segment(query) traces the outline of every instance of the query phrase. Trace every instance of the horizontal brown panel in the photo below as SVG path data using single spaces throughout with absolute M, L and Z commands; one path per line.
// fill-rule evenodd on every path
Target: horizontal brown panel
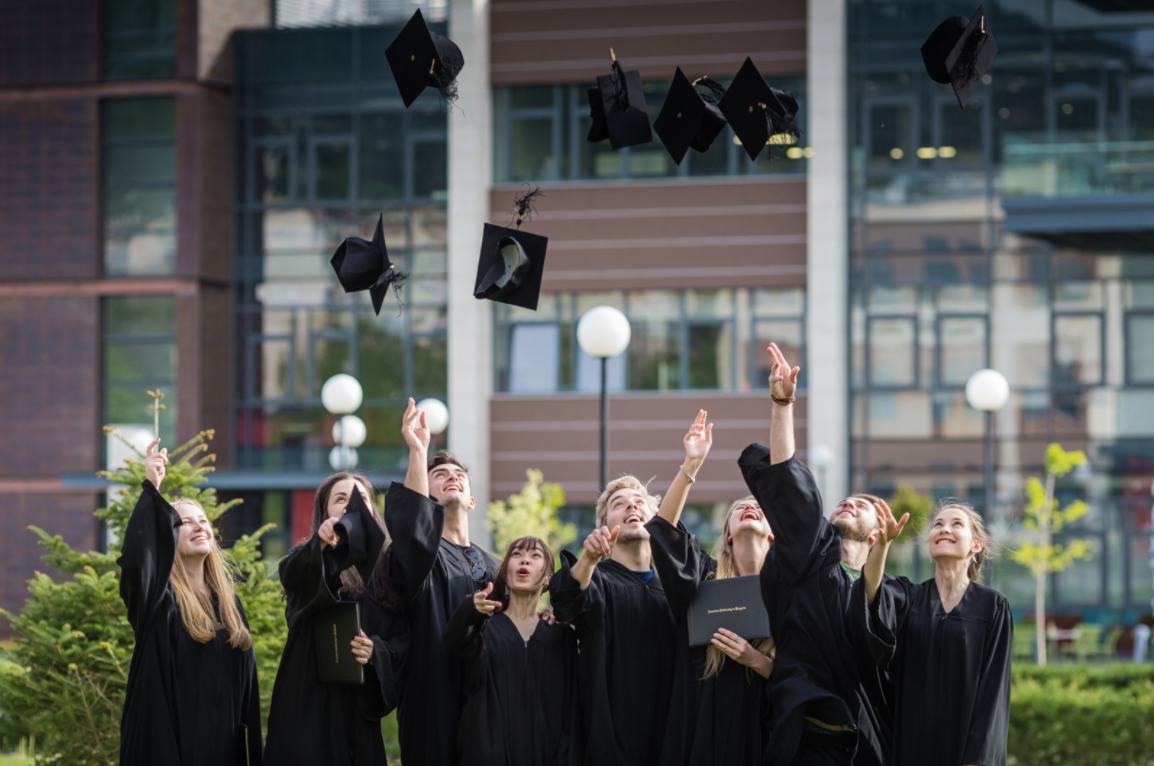
M 220 90 L 219 86 L 209 83 L 200 83 L 184 80 L 157 80 L 151 81 L 117 82 L 95 83 L 84 85 L 61 85 L 6 88 L 0 91 L 0 102 L 6 102 L 86 98 L 95 99 L 152 96 L 201 95 L 208 90 Z
M 111 279 L 77 280 L 11 281 L 0 284 L 0 297 L 41 297 L 173 294 L 183 297 L 195 296 L 200 288 L 198 280 L 177 278 L 141 279 Z

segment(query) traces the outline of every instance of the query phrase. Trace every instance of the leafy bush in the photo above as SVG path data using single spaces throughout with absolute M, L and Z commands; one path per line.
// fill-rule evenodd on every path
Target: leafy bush
M 56 579 L 38 571 L 29 582 L 29 596 L 20 615 L 1 610 L 19 636 L 6 655 L 13 665 L 0 675 L 0 708 L 25 730 L 36 733 L 38 762 L 86 766 L 111 766 L 118 763 L 120 720 L 134 639 L 119 592 L 119 544 L 139 494 L 144 475 L 143 453 L 124 441 L 140 459 L 128 459 L 117 471 L 100 474 L 124 489 L 108 492 L 109 506 L 94 513 L 108 526 L 108 553 L 73 551 L 60 537 L 30 526 L 47 552 L 42 559 L 61 576 Z M 274 678 L 287 632 L 275 567 L 261 560 L 257 542 L 268 526 L 242 538 L 227 552 L 242 576 L 236 587 L 252 629 L 265 721 Z M 216 456 L 206 453 L 214 432 L 206 430 L 169 454 L 170 462 L 161 489 L 168 498 L 178 494 L 199 500 L 210 519 L 216 520 L 238 501 L 218 503 L 213 489 L 198 489 Z
M 507 501 L 490 501 L 488 508 L 488 526 L 493 538 L 493 553 L 499 559 L 503 557 L 509 544 L 519 537 L 531 535 L 542 539 L 555 554 L 577 537 L 577 525 L 562 522 L 555 513 L 565 502 L 563 490 L 559 484 L 544 482 L 542 471 L 530 469 L 526 471 L 527 481 L 520 492 L 509 497 Z

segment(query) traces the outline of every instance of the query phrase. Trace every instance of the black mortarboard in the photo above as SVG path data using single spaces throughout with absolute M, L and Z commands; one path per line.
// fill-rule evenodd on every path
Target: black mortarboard
M 378 315 L 389 286 L 393 285 L 395 291 L 399 291 L 407 277 L 405 273 L 396 270 L 389 259 L 383 233 L 383 213 L 378 222 L 372 242 L 357 237 L 348 237 L 339 247 L 330 262 L 345 293 L 369 290 L 375 311 Z
M 519 227 L 526 213 L 532 210 L 532 201 L 542 193 L 537 188 L 514 200 L 517 210 L 516 229 L 485 224 L 474 294 L 476 299 L 488 299 L 533 310 L 537 310 L 548 241 L 546 237 L 520 231 Z
M 717 101 L 713 96 L 697 92 L 694 87 L 698 83 L 706 84 L 719 99 L 726 92 L 721 85 L 705 77 L 691 83 L 678 67 L 659 116 L 653 124 L 653 128 L 678 166 L 690 147 L 699 152 L 705 152 L 725 127 L 726 121 L 717 106 Z
M 589 90 L 590 110 L 593 125 L 588 136 L 588 142 L 597 142 L 608 138 L 614 150 L 650 142 L 652 137 L 642 83 L 639 70 L 624 71 L 614 56 L 611 73 L 597 78 L 598 88 Z
M 748 56 L 718 104 L 719 109 L 733 129 L 751 160 L 755 160 L 772 135 L 787 134 L 796 138 L 800 130 L 792 123 L 798 108 L 796 98 L 788 91 L 772 88 L 767 83 Z
M 997 52 L 997 47 L 982 6 L 980 6 L 974 16 L 968 20 L 963 16 L 952 17 L 942 22 L 931 34 L 920 49 L 928 73 L 933 80 L 939 83 L 952 85 L 960 106 L 964 109 L 982 77 L 990 66 Z
M 464 66 L 463 54 L 458 46 L 447 38 L 429 30 L 419 8 L 384 53 L 388 61 L 405 106 L 409 107 L 428 86 L 435 87 L 446 101 L 454 101 L 457 97 L 456 77 Z
M 334 531 L 338 537 L 338 543 L 330 550 L 335 562 L 334 570 L 339 572 L 353 565 L 364 582 L 368 582 L 386 541 L 386 534 L 374 517 L 374 511 L 367 506 L 360 492 L 354 488 L 347 503 L 345 513 L 335 525 Z

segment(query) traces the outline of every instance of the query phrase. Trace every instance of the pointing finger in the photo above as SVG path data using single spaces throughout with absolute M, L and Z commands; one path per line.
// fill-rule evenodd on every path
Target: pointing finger
M 154 449 L 155 451 L 156 446 L 160 443 L 161 439 L 157 438 L 149 444 L 146 450 L 146 456 L 151 456 L 155 454 Z
M 706 426 L 705 430 L 704 437 L 707 442 L 712 442 L 712 429 L 714 424 L 711 423 Z

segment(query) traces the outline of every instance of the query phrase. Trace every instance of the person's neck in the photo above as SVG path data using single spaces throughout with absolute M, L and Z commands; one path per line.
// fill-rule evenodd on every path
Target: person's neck
M 869 542 L 865 541 L 852 540 L 842 537 L 841 542 L 841 560 L 847 566 L 853 569 L 862 569 L 869 555 L 871 546 Z
M 211 598 L 211 591 L 206 584 L 204 576 L 204 564 L 207 557 L 202 555 L 200 556 L 182 556 L 182 563 L 187 579 L 194 590 L 207 598 Z
M 514 621 L 526 621 L 537 618 L 538 607 L 542 590 L 531 592 L 511 591 L 509 605 L 505 613 Z
M 949 601 L 963 594 L 970 582 L 968 575 L 968 560 L 963 559 L 936 560 L 935 579 L 940 597 L 945 601 Z
M 732 549 L 734 563 L 738 576 L 756 575 L 760 573 L 761 568 L 769 549 L 769 541 L 762 535 L 749 531 L 734 535 Z
M 651 549 L 648 539 L 640 539 L 624 542 L 618 542 L 614 547 L 611 556 L 612 560 L 632 571 L 642 572 L 651 570 Z
M 442 537 L 450 542 L 460 546 L 468 547 L 470 543 L 467 509 L 457 504 L 445 506 L 445 516 Z

